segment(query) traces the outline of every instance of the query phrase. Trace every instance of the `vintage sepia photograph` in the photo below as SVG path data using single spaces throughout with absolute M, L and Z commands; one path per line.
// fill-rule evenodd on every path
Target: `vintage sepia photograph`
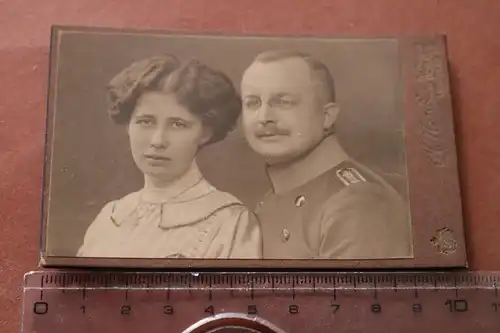
M 58 26 L 52 30 L 42 226 L 41 265 L 48 266 L 151 267 L 242 267 L 246 268 L 329 267 L 427 267 L 466 266 L 451 105 L 444 36 L 415 38 L 373 37 L 253 36 Z

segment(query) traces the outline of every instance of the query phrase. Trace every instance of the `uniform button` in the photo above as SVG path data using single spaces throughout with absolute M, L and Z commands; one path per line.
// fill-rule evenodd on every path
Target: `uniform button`
M 306 200 L 305 196 L 301 195 L 299 196 L 295 199 L 295 203 L 296 207 L 300 207 L 304 205 Z
M 282 239 L 285 243 L 286 242 L 289 240 L 290 236 L 290 231 L 286 228 L 282 230 Z

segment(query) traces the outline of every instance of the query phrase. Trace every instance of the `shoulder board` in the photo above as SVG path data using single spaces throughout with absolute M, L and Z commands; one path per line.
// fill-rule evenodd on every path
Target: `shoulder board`
M 367 182 L 367 179 L 363 175 L 359 169 L 351 163 L 345 162 L 338 165 L 336 169 L 336 175 L 341 182 L 346 186 L 358 183 Z

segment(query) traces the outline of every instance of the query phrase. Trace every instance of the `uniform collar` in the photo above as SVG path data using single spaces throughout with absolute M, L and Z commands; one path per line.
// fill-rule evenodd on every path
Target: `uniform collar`
M 349 158 L 347 154 L 341 146 L 334 134 L 326 137 L 311 151 L 306 155 L 292 162 L 268 167 L 267 171 L 275 193 L 277 194 L 286 192 L 298 187 L 316 178 Z

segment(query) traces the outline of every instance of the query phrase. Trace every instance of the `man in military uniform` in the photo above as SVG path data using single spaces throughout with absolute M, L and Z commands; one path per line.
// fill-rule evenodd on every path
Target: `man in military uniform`
M 334 127 L 339 111 L 336 101 L 332 76 L 325 65 L 306 54 L 284 51 L 271 51 L 258 55 L 244 73 L 241 84 L 243 103 L 243 126 L 249 146 L 266 159 L 268 174 L 272 184 L 272 190 L 264 196 L 256 209 L 262 227 L 263 237 L 263 253 L 265 259 L 374 259 L 412 257 L 411 226 L 408 206 L 393 187 L 372 171 L 350 158 L 342 148 L 335 135 Z

